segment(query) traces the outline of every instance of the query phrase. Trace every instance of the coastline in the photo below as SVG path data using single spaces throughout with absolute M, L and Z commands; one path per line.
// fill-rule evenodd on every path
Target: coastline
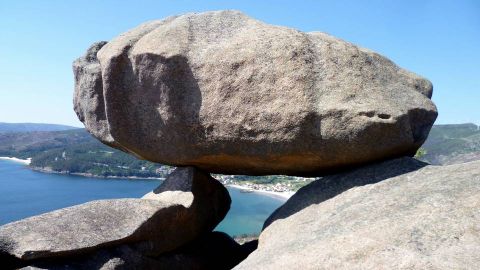
M 24 164 L 25 165 L 29 165 L 31 162 L 31 158 L 23 159 L 16 158 L 14 157 L 0 157 L 0 160 L 6 160 L 15 162 Z
M 34 167 L 30 167 L 32 170 L 44 173 L 58 174 L 71 175 L 85 177 L 97 178 L 104 179 L 136 179 L 159 180 L 165 180 L 165 178 L 153 177 L 143 177 L 131 176 L 127 177 L 113 176 L 100 176 L 92 174 L 86 173 L 76 173 L 64 172 L 54 171 L 47 168 Z M 252 189 L 239 185 L 231 184 L 227 184 L 226 187 L 231 187 L 236 189 L 245 190 L 251 191 L 251 192 L 271 197 L 285 201 L 289 199 L 295 192 L 292 191 L 288 192 L 280 192 L 260 190 L 256 190 Z
M 34 171 L 38 171 L 36 172 L 55 174 L 70 175 L 77 176 L 94 178 L 107 179 L 136 179 L 157 180 L 165 180 L 165 178 L 157 177 L 147 177 L 129 176 L 125 177 L 121 176 L 101 176 L 93 174 L 87 173 L 72 173 L 65 171 L 55 171 L 47 168 L 37 167 L 29 167 Z
M 79 173 L 61 172 L 52 170 L 48 168 L 34 167 L 30 167 L 32 170 L 43 173 L 59 174 L 79 176 L 84 177 L 98 178 L 103 179 L 136 179 L 159 180 L 163 180 L 166 178 L 154 177 L 146 177 L 130 176 L 126 177 L 116 176 L 101 176 L 88 173 Z M 289 199 L 295 192 L 291 191 L 287 192 L 281 192 L 262 190 L 257 190 L 245 187 L 240 185 L 234 184 L 228 184 L 224 186 L 230 187 L 241 190 L 245 190 L 266 196 L 268 196 L 285 201 Z M 6 160 L 23 164 L 28 166 L 31 162 L 31 158 L 25 159 L 21 159 L 13 157 L 0 157 L 0 160 Z
M 263 195 L 272 197 L 286 201 L 287 200 L 296 192 L 291 191 L 287 192 L 280 192 L 261 190 L 257 190 L 248 188 L 240 185 L 232 184 L 227 184 L 226 186 L 242 190 L 246 190 L 250 191 L 254 193 L 258 193 Z
M 49 169 L 37 167 L 30 167 L 32 170 L 44 173 L 61 174 L 78 176 L 105 179 L 136 179 L 159 180 L 165 180 L 165 178 L 151 177 L 143 177 L 131 176 L 127 177 L 111 176 L 100 176 L 92 174 L 86 173 L 76 173 L 62 172 L 54 171 Z M 295 192 L 292 191 L 288 192 L 279 192 L 260 190 L 255 190 L 239 185 L 231 184 L 227 184 L 226 187 L 231 187 L 237 189 L 243 190 L 247 190 L 262 195 L 271 197 L 285 201 L 289 199 Z

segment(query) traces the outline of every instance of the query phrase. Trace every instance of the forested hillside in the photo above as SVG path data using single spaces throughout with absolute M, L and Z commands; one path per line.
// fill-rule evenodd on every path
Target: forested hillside
M 480 131 L 479 126 L 472 124 L 457 124 L 453 125 L 434 125 L 426 142 L 422 147 L 426 153 L 420 158 L 432 164 L 442 165 L 467 162 L 480 159 Z

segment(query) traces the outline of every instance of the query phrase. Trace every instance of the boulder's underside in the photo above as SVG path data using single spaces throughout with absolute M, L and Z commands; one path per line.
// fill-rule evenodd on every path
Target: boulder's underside
M 74 62 L 75 84 L 75 111 L 88 130 L 104 143 L 151 161 L 177 166 L 195 166 L 209 172 L 232 174 L 261 175 L 265 174 L 316 175 L 369 162 L 405 155 L 413 155 L 425 140 L 438 112 L 431 100 L 432 84 L 427 80 L 400 68 L 381 55 L 319 32 L 304 33 L 294 29 L 266 24 L 235 11 L 219 11 L 196 14 L 188 14 L 146 23 L 117 37 L 111 41 L 94 44 L 85 55 Z

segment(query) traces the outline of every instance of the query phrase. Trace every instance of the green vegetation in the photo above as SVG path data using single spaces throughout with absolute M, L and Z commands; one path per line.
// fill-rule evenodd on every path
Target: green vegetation
M 427 153 L 427 151 L 423 148 L 419 148 L 416 153 L 415 156 L 415 158 L 419 159 L 426 155 Z

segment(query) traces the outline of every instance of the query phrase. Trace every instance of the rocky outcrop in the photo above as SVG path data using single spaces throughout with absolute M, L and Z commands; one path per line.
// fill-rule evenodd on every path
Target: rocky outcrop
M 321 203 L 338 195 L 347 190 L 357 187 L 375 183 L 420 169 L 428 164 L 412 158 L 405 157 L 403 158 L 388 161 L 375 165 L 365 167 L 355 170 L 343 173 L 331 175 L 321 178 L 321 180 L 315 181 L 302 188 L 297 192 L 284 204 L 273 212 L 267 219 L 264 224 L 263 229 L 267 227 L 273 222 L 278 219 L 284 219 L 294 214 L 311 205 Z
M 304 33 L 293 29 L 265 24 L 236 11 L 219 11 L 170 17 L 163 20 L 146 23 L 121 35 L 110 42 L 93 44 L 85 56 L 74 62 L 75 80 L 75 109 L 80 119 L 91 133 L 105 143 L 151 161 L 178 166 L 195 166 L 210 172 L 233 174 L 283 174 L 298 175 L 321 174 L 342 168 L 404 155 L 412 155 L 424 141 L 437 115 L 437 111 L 431 100 L 432 86 L 429 81 L 400 68 L 381 55 L 319 32 Z
M 258 249 L 234 269 L 473 269 L 480 261 L 480 161 L 448 166 L 425 166 L 417 161 L 404 158 L 369 166 L 347 173 L 326 177 L 303 188 L 273 214 L 260 236 Z
M 204 234 L 212 231 L 225 216 L 229 209 L 231 201 L 228 192 L 223 185 L 206 173 L 193 168 L 177 168 L 164 182 L 157 190 L 156 199 L 120 199 L 95 201 L 51 212 L 4 225 L 0 227 L 0 259 L 9 261 L 12 265 L 19 264 L 38 259 L 77 255 L 94 251 L 100 249 L 127 244 L 141 254 L 148 256 L 156 256 L 176 249 Z

